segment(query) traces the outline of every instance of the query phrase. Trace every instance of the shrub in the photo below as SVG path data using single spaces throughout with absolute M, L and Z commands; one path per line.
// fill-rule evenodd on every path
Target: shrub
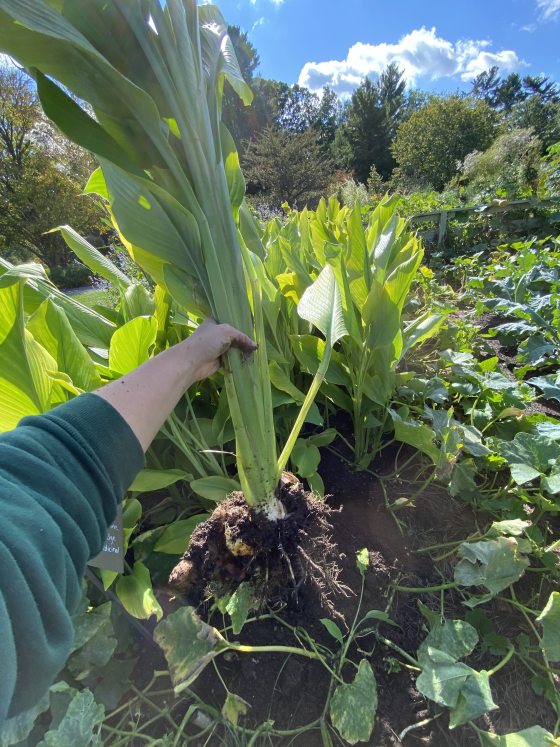
M 50 278 L 54 284 L 63 289 L 71 289 L 91 284 L 91 271 L 84 265 L 76 260 L 74 260 L 64 266 L 56 266 L 49 270 Z

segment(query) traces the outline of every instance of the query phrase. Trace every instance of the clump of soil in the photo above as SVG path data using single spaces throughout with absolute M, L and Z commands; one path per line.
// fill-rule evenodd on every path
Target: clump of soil
M 280 601 L 290 602 L 304 589 L 318 600 L 321 607 L 333 615 L 338 616 L 331 600 L 334 591 L 346 593 L 345 587 L 338 581 L 339 569 L 336 560 L 340 555 L 331 539 L 333 529 L 329 519 L 334 510 L 311 493 L 305 492 L 300 482 L 288 478 L 282 480 L 278 496 L 285 509 L 286 517 L 272 522 L 262 513 L 251 510 L 240 493 L 235 494 L 218 506 L 208 520 L 198 525 L 191 537 L 188 549 L 170 575 L 169 584 L 184 595 L 191 604 L 197 605 L 210 596 L 219 597 L 236 590 L 243 581 L 250 581 L 256 590 L 262 606 Z

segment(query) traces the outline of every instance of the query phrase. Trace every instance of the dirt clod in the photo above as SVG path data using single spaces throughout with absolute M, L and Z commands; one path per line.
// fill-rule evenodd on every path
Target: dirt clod
M 279 497 L 286 511 L 286 517 L 274 522 L 249 508 L 241 494 L 234 494 L 216 508 L 211 517 L 196 528 L 191 537 L 189 548 L 170 576 L 170 585 L 184 594 L 190 603 L 199 604 L 210 595 L 219 596 L 235 591 L 242 582 L 251 581 L 263 605 L 279 601 L 294 602 L 303 588 L 316 596 L 322 608 L 337 616 L 330 598 L 335 591 L 346 593 L 345 587 L 338 581 L 337 550 L 331 539 L 332 531 L 330 517 L 334 510 L 324 501 L 305 491 L 300 483 L 283 480 Z

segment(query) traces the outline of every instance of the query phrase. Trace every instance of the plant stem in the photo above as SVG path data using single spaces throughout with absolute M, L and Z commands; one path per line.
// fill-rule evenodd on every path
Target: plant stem
M 375 631 L 373 631 L 374 636 L 381 642 L 390 648 L 394 650 L 402 656 L 408 661 L 417 669 L 421 671 L 418 661 L 397 645 L 390 640 L 381 635 Z
M 510 645 L 507 652 L 500 662 L 496 665 L 490 670 L 488 671 L 488 675 L 492 676 L 506 665 L 515 653 L 515 647 L 512 645 Z
M 436 592 L 447 589 L 453 589 L 458 588 L 459 585 L 455 582 L 447 582 L 435 586 L 419 587 L 410 587 L 397 585 L 396 584 L 394 588 L 398 591 L 408 593 L 429 593 Z
M 287 646 L 277 646 L 273 645 L 267 646 L 254 646 L 238 644 L 227 642 L 227 648 L 236 651 L 243 653 L 257 653 L 272 652 L 294 654 L 317 660 L 322 660 L 323 657 L 316 653 L 302 648 Z

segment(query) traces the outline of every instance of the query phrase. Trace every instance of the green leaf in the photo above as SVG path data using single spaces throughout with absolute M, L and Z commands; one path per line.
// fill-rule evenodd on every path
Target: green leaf
M 481 743 L 481 747 L 551 747 L 554 743 L 554 738 L 552 734 L 540 726 L 533 726 L 518 732 L 502 735 L 498 735 L 488 732 L 477 731 Z
M 461 559 L 455 568 L 454 578 L 457 583 L 464 586 L 485 586 L 491 594 L 495 595 L 521 578 L 529 564 L 529 560 L 520 553 L 518 542 L 514 537 L 499 537 L 493 540 L 487 540 L 471 543 L 462 543 L 459 548 L 458 554 Z
M 363 548 L 356 553 L 356 564 L 359 571 L 362 577 L 370 564 L 369 559 L 369 552 L 367 548 Z
M 494 702 L 491 694 L 489 676 L 488 672 L 484 671 L 477 672 L 473 670 L 471 674 L 467 679 L 460 692 L 455 706 L 451 709 L 449 722 L 450 730 L 462 724 L 475 720 L 489 711 L 499 708 Z
M 527 528 L 531 526 L 532 522 L 528 520 L 518 519 L 510 519 L 512 520 L 494 521 L 489 529 L 486 533 L 486 537 L 491 538 L 502 535 L 515 536 L 521 536 Z
M 498 452 L 509 462 L 513 479 L 526 481 L 537 478 L 541 473 L 548 473 L 551 467 L 560 456 L 560 445 L 542 436 L 521 432 L 516 434 L 513 440 L 508 442 L 504 441 L 498 441 Z
M 231 596 L 226 606 L 226 610 L 230 616 L 232 621 L 232 628 L 235 635 L 240 633 L 245 623 L 254 601 L 253 589 L 249 583 L 243 581 Z
M 407 352 L 412 347 L 432 337 L 437 334 L 446 318 L 444 314 L 431 314 L 427 312 L 411 323 L 407 325 L 403 333 L 404 344 L 403 353 Z
M 126 322 L 136 317 L 143 316 L 153 316 L 156 311 L 156 304 L 153 296 L 144 286 L 135 283 L 128 286 L 125 291 L 122 300 L 122 311 Z
M 428 647 L 440 650 L 444 652 L 456 660 L 468 656 L 473 650 L 478 642 L 478 634 L 475 628 L 467 622 L 463 620 L 446 620 L 441 624 L 433 624 L 429 634 L 423 642 L 418 650 L 419 656 L 422 656 Z
M 523 485 L 541 476 L 541 472 L 526 464 L 510 464 L 510 469 L 512 478 L 517 485 Z
M 129 487 L 129 491 L 136 492 L 149 492 L 165 488 L 181 480 L 187 480 L 191 477 L 182 470 L 176 469 L 161 470 L 151 469 L 142 469 L 137 475 Z
M 328 346 L 332 348 L 338 340 L 348 334 L 344 320 L 340 294 L 332 267 L 330 265 L 326 265 L 312 285 L 306 289 L 298 305 L 298 313 L 300 317 L 316 326 L 324 335 Z
M 294 446 L 290 458 L 294 467 L 294 471 L 300 478 L 308 478 L 313 476 L 317 471 L 321 459 L 321 455 L 318 447 L 308 443 L 306 439 L 298 438 Z
M 560 661 L 560 592 L 552 592 L 544 609 L 536 620 L 541 624 L 543 629 L 542 645 L 545 654 L 550 661 Z
M 322 618 L 319 620 L 329 633 L 334 638 L 341 644 L 343 644 L 344 639 L 341 631 L 337 624 L 331 620 L 327 618 Z
M 27 710 L 16 716 L 6 719 L 0 728 L 0 744 L 4 747 L 9 747 L 23 743 L 20 747 L 26 747 L 25 741 L 31 733 L 38 717 L 43 713 L 48 710 L 50 701 L 50 694 L 48 691 L 33 708 Z
M 180 555 L 186 551 L 190 536 L 198 524 L 208 519 L 210 515 L 205 513 L 193 516 L 188 519 L 176 521 L 166 527 L 156 543 L 153 551 L 174 555 Z
M 85 679 L 94 670 L 98 670 L 107 664 L 114 652 L 117 644 L 111 620 L 111 603 L 108 602 L 97 607 L 90 609 L 84 609 L 78 614 L 73 616 L 73 622 L 75 634 L 71 655 L 67 662 L 67 667 L 77 681 Z
M 163 611 L 153 592 L 149 570 L 140 562 L 136 562 L 134 566 L 131 574 L 120 576 L 117 581 L 116 586 L 116 593 L 128 613 L 139 619 L 148 619 L 154 614 L 159 621 L 163 615 Z
M 0 288 L 0 432 L 14 428 L 22 417 L 41 413 L 50 408 L 53 383 L 46 371 L 57 371 L 56 361 L 48 353 L 24 328 L 24 319 L 22 282 L 13 279 L 10 286 Z
M 157 333 L 157 320 L 153 317 L 136 317 L 116 330 L 111 339 L 109 351 L 109 367 L 118 374 L 124 375 L 134 370 L 149 359 L 151 349 L 155 342 Z
M 538 377 L 534 377 L 529 380 L 530 385 L 539 388 L 542 392 L 542 397 L 545 399 L 554 399 L 560 402 L 560 378 L 556 373 L 550 376 Z
M 176 692 L 180 692 L 194 682 L 206 665 L 226 647 L 222 637 L 218 631 L 201 620 L 192 607 L 183 607 L 169 615 L 157 625 L 154 631 L 154 638 L 165 654 Z
M 37 747 L 75 747 L 79 745 L 85 747 L 92 745 L 100 747 L 101 743 L 98 737 L 100 725 L 104 718 L 104 710 L 103 706 L 95 702 L 92 692 L 87 689 L 79 692 L 72 690 L 73 696 L 62 719 L 55 729 L 51 729 L 45 733 L 44 737 Z
M 250 704 L 239 696 L 233 693 L 228 691 L 222 710 L 222 714 L 225 719 L 230 722 L 233 726 L 237 726 L 239 717 L 247 714 Z
M 57 370 L 68 375 L 75 386 L 85 391 L 90 391 L 100 386 L 102 382 L 91 359 L 86 350 L 76 335 L 63 310 L 51 299 L 46 299 L 28 321 L 27 328 L 38 342 L 56 361 Z
M 416 686 L 419 691 L 428 698 L 442 705 L 453 708 L 457 705 L 461 691 L 474 670 L 462 663 L 456 661 L 455 657 L 438 649 L 427 646 L 419 657 L 419 662 L 422 668 L 422 672 L 416 680 Z
M 330 717 L 333 725 L 344 740 L 353 745 L 359 742 L 367 742 L 370 738 L 374 725 L 378 702 L 377 687 L 374 673 L 368 661 L 363 658 L 360 663 L 353 683 L 336 686 L 330 704 Z
M 393 422 L 395 433 L 395 439 L 412 446 L 429 456 L 435 465 L 439 463 L 441 455 L 439 450 L 434 443 L 436 436 L 434 430 L 427 425 L 416 421 L 402 419 L 395 411 L 389 410 Z
M 78 258 L 93 272 L 106 280 L 116 287 L 120 287 L 124 289 L 133 282 L 110 260 L 73 229 L 69 226 L 62 226 L 52 230 L 60 232 L 66 243 Z
M 239 491 L 241 487 L 238 481 L 231 478 L 227 478 L 222 476 L 211 476 L 190 481 L 190 486 L 193 491 L 204 498 L 218 502 L 224 500 L 233 492 Z
M 269 373 L 271 382 L 276 389 L 286 393 L 297 403 L 302 403 L 305 398 L 305 394 L 298 389 L 292 382 L 290 377 L 279 365 L 276 361 L 269 361 Z

